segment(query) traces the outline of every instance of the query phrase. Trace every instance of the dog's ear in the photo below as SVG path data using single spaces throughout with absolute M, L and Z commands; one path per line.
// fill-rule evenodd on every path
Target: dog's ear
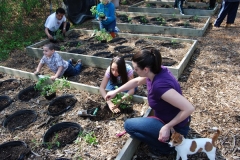
M 176 132 L 175 131 L 174 128 L 171 128 L 170 130 L 172 134 Z

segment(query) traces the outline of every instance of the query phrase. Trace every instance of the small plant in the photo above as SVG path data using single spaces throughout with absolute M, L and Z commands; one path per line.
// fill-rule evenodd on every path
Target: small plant
M 171 39 L 171 44 L 174 45 L 178 44 L 177 43 L 177 41 L 173 39 L 172 41 Z
M 101 41 L 102 41 L 106 40 L 107 42 L 111 40 L 112 40 L 112 36 L 107 32 L 105 31 L 107 30 L 103 29 L 99 31 L 98 30 L 94 30 L 96 40 Z
M 44 144 L 46 144 L 48 149 L 50 150 L 51 149 L 55 146 L 60 147 L 60 142 L 58 140 L 58 134 L 56 133 L 52 141 L 51 142 L 47 142 Z
M 105 14 L 102 12 L 98 12 L 97 9 L 96 5 L 94 6 L 92 6 L 90 10 L 93 16 L 94 14 L 94 16 L 98 15 L 99 17 L 104 19 L 105 18 Z
M 39 78 L 39 79 L 35 86 L 35 90 L 41 91 L 41 95 L 44 96 L 48 96 L 54 93 L 58 90 L 62 90 L 64 88 L 69 88 L 70 86 L 69 80 L 68 82 L 66 79 L 67 78 L 63 78 L 55 80 L 52 84 L 50 84 L 48 83 L 50 79 L 50 77 L 48 76 L 43 77 L 45 78 Z
M 124 109 L 128 108 L 130 103 L 131 103 L 132 97 L 133 96 L 131 96 L 127 93 L 117 93 L 117 95 L 112 99 L 110 100 L 112 101 L 114 105 L 119 105 L 119 108 Z M 121 98 L 125 97 L 124 100 Z M 114 88 L 118 88 L 117 86 Z
M 189 21 L 185 21 L 184 23 L 184 27 L 186 27 L 190 26 Z
M 60 40 L 58 41 L 63 41 L 64 39 L 64 37 L 61 31 L 62 30 L 57 30 L 56 35 L 53 37 L 55 41 Z
M 146 17 L 147 16 L 140 16 L 140 21 L 143 23 L 147 23 L 148 21 Z
M 127 0 L 122 0 L 121 3 L 122 5 L 126 5 L 127 4 Z
M 128 16 L 128 18 L 127 16 L 128 22 L 132 21 L 132 17 Z
M 159 22 L 161 22 L 161 26 L 162 25 L 166 24 L 166 20 L 162 17 L 158 17 L 155 19 Z
M 65 46 L 60 46 L 60 51 L 64 51 L 66 49 Z
M 172 14 L 172 18 L 176 18 L 176 14 L 174 14 L 176 13 Z
M 81 43 L 79 41 L 76 47 L 77 47 L 77 48 L 81 46 Z
M 146 7 L 151 7 L 151 5 L 152 4 L 148 3 L 147 2 Z
M 199 22 L 200 20 L 198 16 L 196 14 L 193 18 L 193 19 L 195 22 Z
M 92 145 L 93 144 L 98 144 L 96 136 L 95 136 L 93 131 L 89 133 L 85 132 L 80 132 L 78 136 L 78 137 L 82 137 L 83 137 L 83 138 L 87 143 Z M 75 141 L 76 144 L 80 142 L 80 139 L 79 138 L 76 140 Z

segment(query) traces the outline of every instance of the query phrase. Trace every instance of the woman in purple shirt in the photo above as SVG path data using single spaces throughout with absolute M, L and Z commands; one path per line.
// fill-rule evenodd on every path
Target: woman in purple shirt
M 148 144 L 149 148 L 152 153 L 156 155 L 163 154 L 168 154 L 175 150 L 170 147 L 166 142 L 170 140 L 170 129 L 173 128 L 182 135 L 186 136 L 189 130 L 190 116 L 194 109 L 193 105 L 185 98 L 182 95 L 181 89 L 179 84 L 169 70 L 165 67 L 161 65 L 162 60 L 161 55 L 157 50 L 152 49 L 151 51 L 145 50 L 140 51 L 132 57 L 132 64 L 135 72 L 140 76 L 129 81 L 125 84 L 119 88 L 113 91 L 108 92 L 104 99 L 108 100 L 116 96 L 117 93 L 122 91 L 131 89 L 143 84 L 147 84 L 148 96 L 148 101 L 150 106 L 154 111 L 155 116 L 151 117 L 132 118 L 126 120 L 124 125 L 125 129 L 132 137 L 137 139 Z

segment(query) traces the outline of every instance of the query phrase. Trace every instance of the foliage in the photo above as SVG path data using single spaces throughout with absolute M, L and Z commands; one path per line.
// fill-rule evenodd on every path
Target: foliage
M 107 42 L 111 40 L 112 40 L 112 36 L 104 29 L 100 29 L 102 30 L 97 31 L 99 30 L 94 30 L 96 40 L 101 41 L 106 40 Z
M 184 27 L 186 27 L 190 26 L 190 25 L 189 21 L 185 21 L 184 23 Z
M 51 149 L 56 146 L 59 147 L 60 147 L 60 142 L 58 140 L 58 134 L 56 133 L 52 141 L 51 142 L 47 142 L 43 143 L 46 144 L 48 149 L 50 150 Z
M 124 93 L 120 92 L 122 93 L 117 93 L 117 95 L 112 99 L 110 100 L 112 101 L 114 105 L 119 105 L 119 108 L 124 109 L 128 107 L 131 102 L 132 98 L 133 97 L 128 94 L 129 93 Z M 117 86 L 114 88 L 118 88 Z M 124 96 L 124 100 L 122 99 Z
M 166 20 L 162 17 L 158 17 L 155 19 L 159 22 L 161 22 L 161 26 L 162 25 L 166 24 Z
M 105 17 L 105 14 L 102 12 L 98 12 L 97 9 L 96 5 L 94 6 L 92 6 L 90 10 L 92 14 L 92 15 L 96 16 L 97 15 L 102 18 L 103 17 Z
M 146 17 L 147 16 L 140 16 L 140 21 L 143 23 L 147 23 L 148 21 Z
M 199 22 L 200 21 L 199 16 L 195 15 L 193 18 L 193 19 L 195 22 Z
M 48 1 L 44 0 L 1 0 L 0 6 L 0 35 L 1 33 L 0 40 L 0 61 L 4 60 L 8 58 L 10 52 L 14 50 L 19 49 L 23 50 L 27 46 L 43 38 L 45 34 L 43 30 L 43 25 L 49 13 Z M 57 8 L 56 1 L 52 1 L 52 5 L 54 10 Z
M 70 86 L 69 80 L 68 82 L 66 79 L 67 78 L 63 78 L 55 80 L 52 84 L 50 84 L 48 83 L 50 79 L 50 77 L 48 76 L 43 77 L 45 78 L 39 78 L 39 79 L 35 86 L 35 89 L 41 91 L 41 95 L 44 96 L 48 96 L 54 93 L 58 90 L 62 90 L 64 88 L 69 88 Z
M 57 30 L 56 35 L 53 37 L 55 41 L 63 41 L 64 39 L 64 37 L 61 31 L 62 30 Z
M 126 5 L 127 4 L 127 0 L 121 0 L 121 2 L 119 2 L 123 5 Z
M 78 137 L 81 137 L 87 142 L 87 143 L 92 145 L 93 143 L 94 145 L 98 144 L 98 142 L 96 136 L 95 136 L 93 131 L 88 133 L 87 132 L 83 132 L 79 133 Z M 77 143 L 81 140 L 78 138 L 79 139 L 75 140 L 75 143 Z

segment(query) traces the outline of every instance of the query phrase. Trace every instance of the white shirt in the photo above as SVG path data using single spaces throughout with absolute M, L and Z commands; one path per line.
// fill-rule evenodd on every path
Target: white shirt
M 66 19 L 65 14 L 61 20 L 58 20 L 56 17 L 56 12 L 55 12 L 51 14 L 47 19 L 45 23 L 45 27 L 49 29 L 49 30 L 54 32 L 58 30 L 60 26 L 63 22 L 66 22 Z

